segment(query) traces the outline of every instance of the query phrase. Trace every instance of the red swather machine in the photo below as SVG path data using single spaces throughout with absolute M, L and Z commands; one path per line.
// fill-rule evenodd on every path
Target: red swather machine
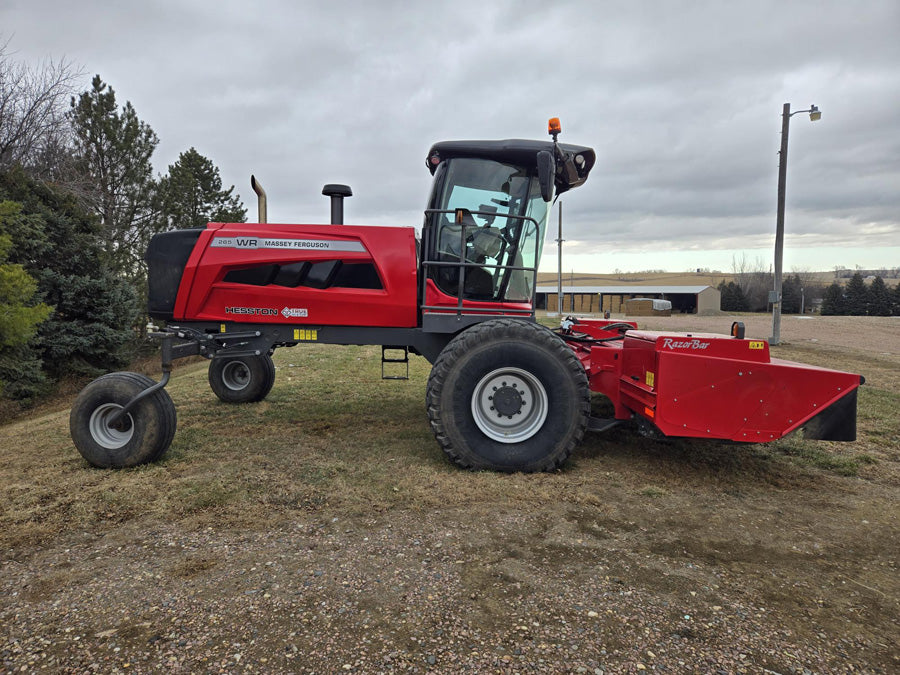
M 551 119 L 552 141 L 461 141 L 436 143 L 425 161 L 434 178 L 420 242 L 412 227 L 362 227 L 343 224 L 343 198 L 352 195 L 347 185 L 326 185 L 322 193 L 331 197 L 331 225 L 266 224 L 264 191 L 253 181 L 260 200 L 260 223 L 209 223 L 205 229 L 178 230 L 155 236 L 148 249 L 150 317 L 167 322 L 161 331 L 163 379 L 157 383 L 136 373 L 110 373 L 83 389 L 71 410 L 70 429 L 77 449 L 95 467 L 125 467 L 155 460 L 168 448 L 175 432 L 175 408 L 165 389 L 173 359 L 197 354 L 210 358 L 209 382 L 216 395 L 225 402 L 260 401 L 274 385 L 273 349 L 305 343 L 381 345 L 383 363 L 407 363 L 409 351 L 423 356 L 434 365 L 427 383 L 427 414 L 437 441 L 450 458 L 463 467 L 507 471 L 549 471 L 562 465 L 587 430 L 602 431 L 630 419 L 654 434 L 753 443 L 770 441 L 802 429 L 807 437 L 829 440 L 855 440 L 856 398 L 861 376 L 770 358 L 767 342 L 744 339 L 741 325 L 733 326 L 732 336 L 641 331 L 632 323 L 595 320 L 566 320 L 557 332 L 539 325 L 534 318 L 535 281 L 550 207 L 556 196 L 585 183 L 596 159 L 592 148 L 557 143 L 558 123 Z M 607 395 L 616 411 L 611 419 L 591 418 L 590 391 Z

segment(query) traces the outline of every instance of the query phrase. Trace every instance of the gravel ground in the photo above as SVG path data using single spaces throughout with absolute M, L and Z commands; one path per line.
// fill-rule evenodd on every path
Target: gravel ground
M 890 672 L 898 663 L 896 648 L 882 633 L 842 635 L 817 622 L 835 589 L 821 589 L 821 599 L 791 608 L 791 584 L 773 559 L 771 575 L 784 585 L 763 593 L 742 581 L 739 567 L 721 563 L 729 554 L 675 555 L 665 547 L 641 545 L 647 528 L 639 523 L 598 517 L 597 512 L 552 508 L 524 515 L 509 507 L 471 522 L 472 513 L 403 513 L 386 520 L 313 520 L 266 532 L 120 528 L 103 535 L 73 534 L 64 549 L 53 547 L 3 561 L 0 662 L 5 673 L 47 670 L 57 672 L 362 672 L 572 672 L 576 673 L 665 672 L 758 673 Z M 879 592 L 860 587 L 843 589 L 864 612 Z M 801 631 L 785 611 L 806 613 Z

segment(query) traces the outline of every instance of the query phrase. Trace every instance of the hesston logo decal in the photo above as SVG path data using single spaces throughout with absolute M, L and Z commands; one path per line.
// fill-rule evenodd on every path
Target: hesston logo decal
M 711 342 L 704 342 L 696 338 L 687 340 L 676 340 L 672 338 L 663 338 L 663 348 L 668 349 L 678 349 L 705 350 L 710 346 Z
M 238 307 L 225 307 L 225 314 L 252 315 L 277 316 L 278 311 L 274 309 L 268 308 Z

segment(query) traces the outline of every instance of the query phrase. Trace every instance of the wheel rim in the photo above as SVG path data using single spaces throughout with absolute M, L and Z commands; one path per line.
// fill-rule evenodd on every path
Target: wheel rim
M 548 398 L 545 388 L 534 375 L 522 369 L 508 367 L 494 370 L 484 376 L 477 384 L 472 394 L 471 407 L 474 420 L 479 429 L 488 437 L 501 443 L 517 443 L 529 439 L 539 431 L 547 417 L 548 409 Z
M 109 426 L 109 420 L 123 408 L 119 404 L 108 403 L 100 406 L 92 413 L 89 422 L 89 431 L 94 441 L 103 448 L 114 450 L 123 447 L 132 439 L 134 432 L 133 418 L 130 413 L 113 426 Z
M 231 361 L 224 366 L 222 374 L 222 381 L 227 388 L 233 391 L 239 391 L 244 389 L 249 385 L 251 378 L 250 370 L 244 362 L 240 361 Z

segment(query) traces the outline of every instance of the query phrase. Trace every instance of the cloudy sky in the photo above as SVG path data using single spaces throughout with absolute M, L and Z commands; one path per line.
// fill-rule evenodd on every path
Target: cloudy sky
M 345 206 L 347 223 L 420 225 L 430 177 L 423 161 L 432 142 L 455 139 L 546 138 L 546 119 L 561 117 L 564 141 L 595 147 L 598 162 L 586 185 L 564 196 L 564 269 L 600 272 L 707 267 L 730 271 L 735 256 L 769 267 L 773 249 L 782 104 L 801 110 L 818 104 L 823 119 L 812 124 L 805 113 L 792 116 L 788 164 L 785 269 L 824 270 L 835 266 L 900 267 L 900 4 L 897 0 L 732 2 L 457 0 L 453 2 L 180 0 L 108 1 L 0 0 L 0 34 L 16 57 L 37 65 L 46 57 L 69 59 L 83 68 L 85 89 L 96 72 L 153 127 L 161 140 L 153 162 L 160 173 L 191 145 L 218 165 L 227 185 L 234 184 L 253 218 L 256 208 L 248 177 L 254 172 L 269 193 L 269 222 L 328 222 L 323 183 L 350 183 L 355 194 Z M 556 270 L 554 232 L 547 237 L 542 271 Z

